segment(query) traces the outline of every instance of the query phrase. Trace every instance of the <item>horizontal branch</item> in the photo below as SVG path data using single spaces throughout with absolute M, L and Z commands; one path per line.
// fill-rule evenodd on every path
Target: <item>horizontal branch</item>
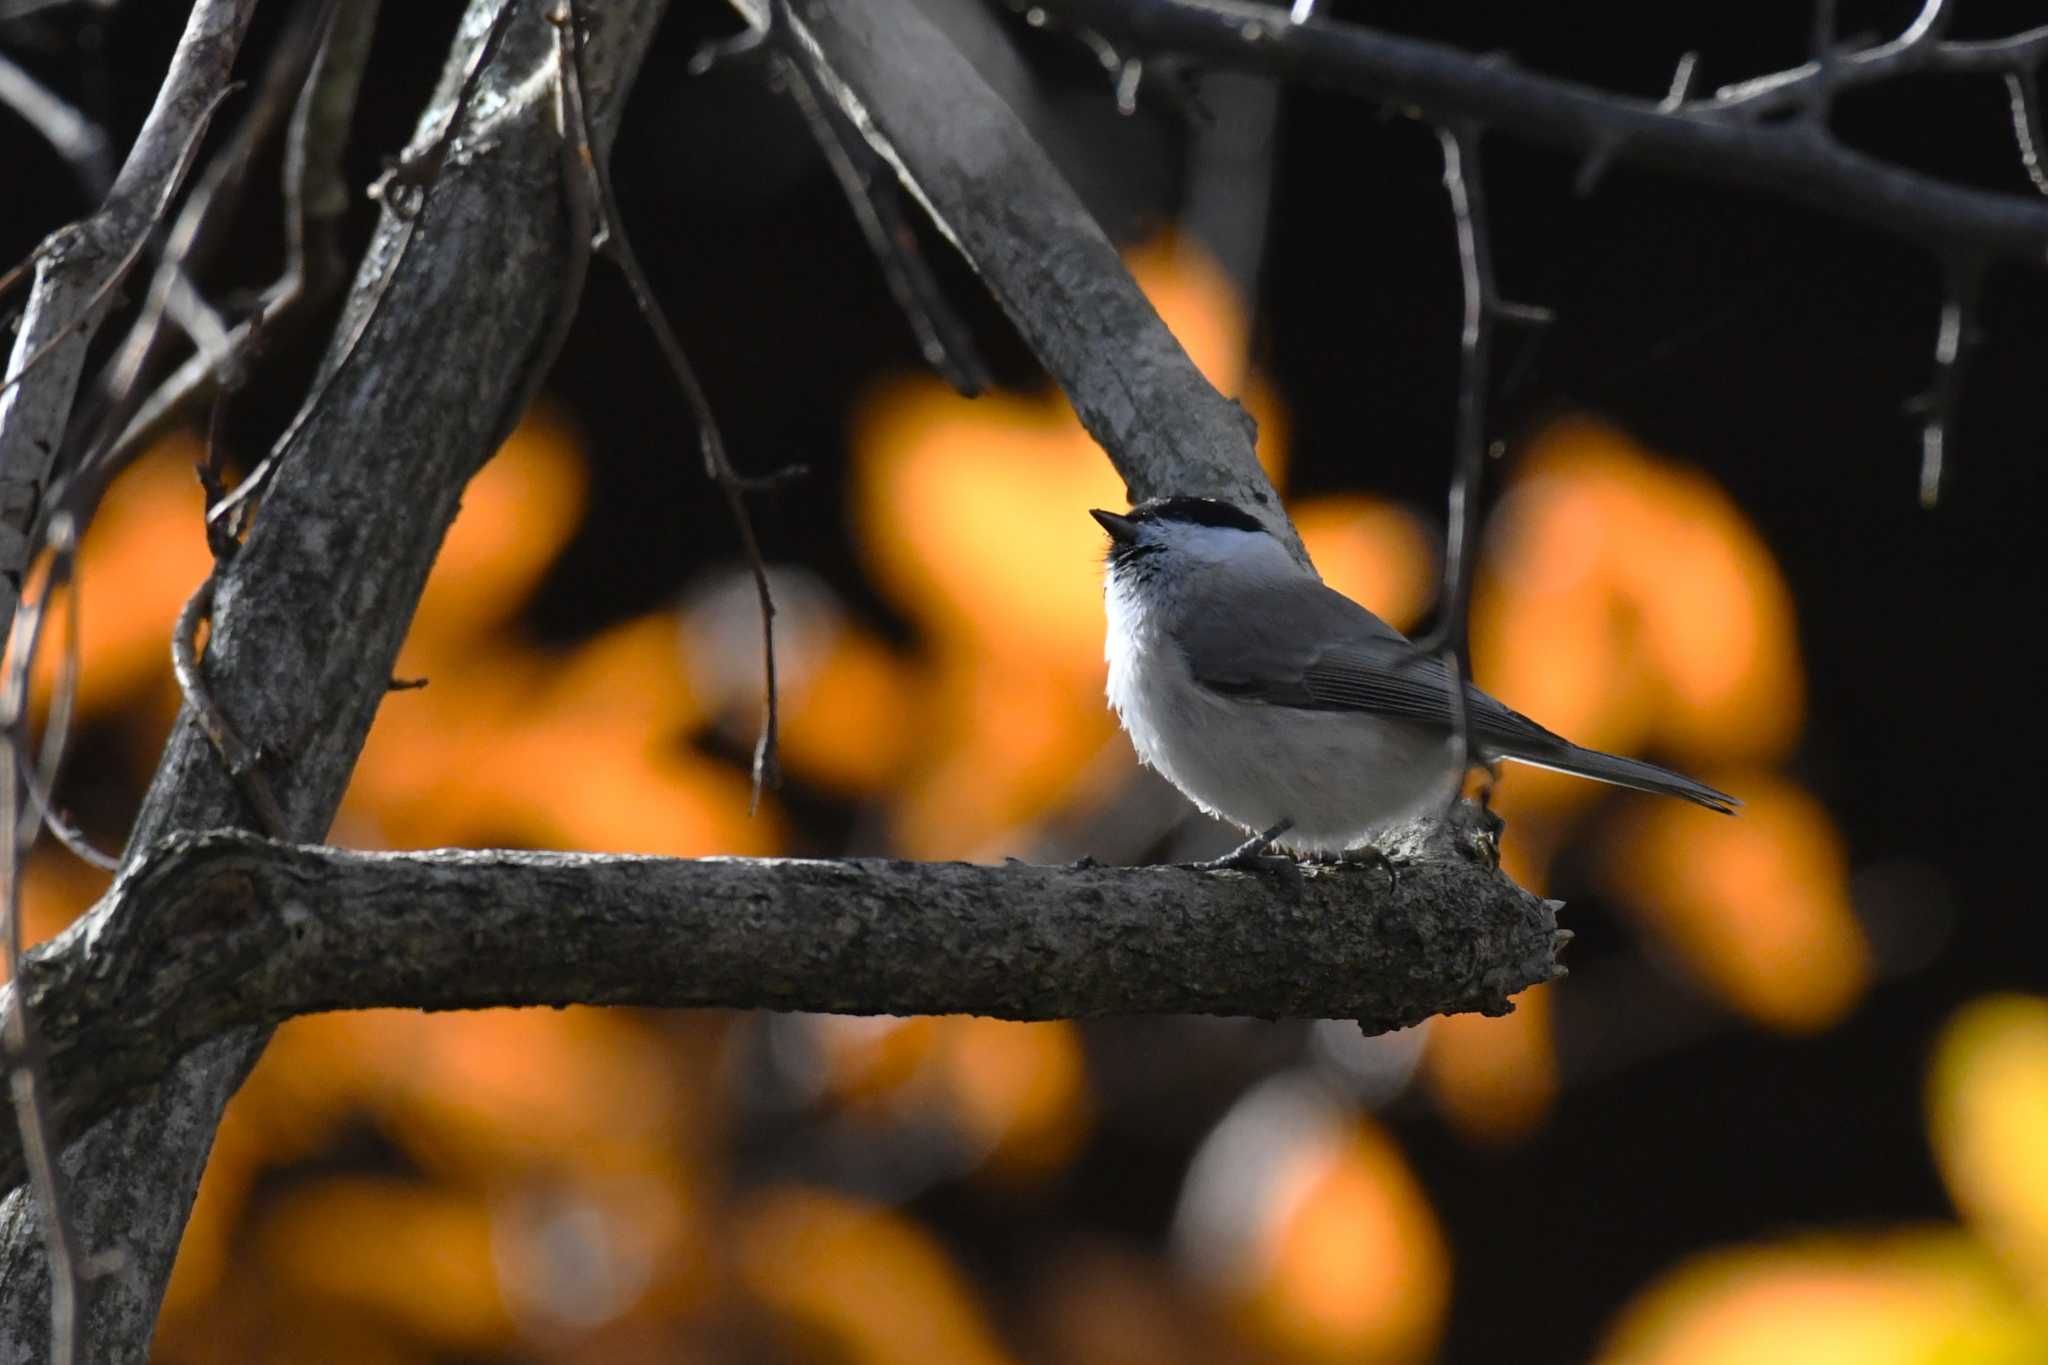
M 1355 24 L 1322 19 L 1293 25 L 1285 8 L 1226 0 L 1049 0 L 1049 10 L 1137 50 L 1181 53 L 1279 78 L 1346 90 L 1378 100 L 1414 106 L 1437 118 L 1476 121 L 1513 138 L 1550 143 L 1605 161 L 1633 161 L 1746 186 L 1939 247 L 2048 264 L 2048 200 L 1968 188 L 1893 165 L 1842 145 L 1809 124 L 1757 122 L 1738 113 L 1634 98 L 1518 69 L 1500 60 Z M 2003 64 L 2036 56 L 2028 45 L 1991 52 Z M 2035 43 L 2032 32 L 2013 41 Z
M 157 847 L 89 916 L 25 962 L 22 979 L 47 1051 L 54 1123 L 68 1136 L 149 1087 L 185 1052 L 214 1035 L 312 1012 L 375 1007 L 444 1009 L 577 1004 L 764 1008 L 865 1014 L 970 1013 L 1024 1020 L 1154 1012 L 1355 1019 L 1377 1032 L 1452 1011 L 1506 1012 L 1511 994 L 1562 974 L 1554 907 L 1500 875 L 1480 840 L 1446 829 L 1408 850 L 1396 881 L 1375 864 L 1304 869 L 1298 887 L 1255 874 L 1184 869 L 718 858 L 692 860 L 504 851 L 376 854 L 277 844 L 238 831 L 174 836 Z M 0 1132 L 0 1191 L 21 1179 L 19 1139 Z

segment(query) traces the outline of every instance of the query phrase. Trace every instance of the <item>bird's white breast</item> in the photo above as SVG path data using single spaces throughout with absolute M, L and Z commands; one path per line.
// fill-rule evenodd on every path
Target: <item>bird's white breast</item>
M 1361 712 L 1313 711 L 1256 703 L 1223 695 L 1197 684 L 1172 636 L 1172 621 L 1190 602 L 1157 584 L 1137 585 L 1112 574 L 1106 593 L 1108 696 L 1142 761 L 1153 767 L 1205 811 L 1257 833 L 1287 819 L 1294 827 L 1281 842 L 1311 852 L 1334 852 L 1368 843 L 1378 832 L 1449 800 L 1457 777 L 1444 738 L 1418 726 Z

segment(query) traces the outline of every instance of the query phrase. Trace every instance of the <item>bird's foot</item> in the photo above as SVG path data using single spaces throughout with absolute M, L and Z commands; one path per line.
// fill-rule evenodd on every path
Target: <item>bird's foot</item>
M 1298 860 L 1284 854 L 1270 854 L 1269 850 L 1277 839 L 1294 827 L 1292 819 L 1284 819 L 1269 829 L 1253 836 L 1226 855 L 1190 865 L 1193 870 L 1202 871 L 1236 870 L 1277 874 L 1297 887 L 1303 882 Z
M 1341 861 L 1368 866 L 1376 866 L 1386 873 L 1390 893 L 1398 892 L 1400 879 L 1399 866 L 1393 858 L 1376 846 L 1368 845 L 1345 851 L 1340 857 Z

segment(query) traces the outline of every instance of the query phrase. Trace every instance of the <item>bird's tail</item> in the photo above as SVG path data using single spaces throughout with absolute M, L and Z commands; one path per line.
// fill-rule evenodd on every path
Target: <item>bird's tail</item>
M 1644 792 L 1679 797 L 1724 814 L 1734 814 L 1741 802 L 1736 798 L 1680 774 L 1651 764 L 1569 744 L 1554 754 L 1532 755 L 1512 753 L 1501 755 L 1518 762 L 1593 779 Z

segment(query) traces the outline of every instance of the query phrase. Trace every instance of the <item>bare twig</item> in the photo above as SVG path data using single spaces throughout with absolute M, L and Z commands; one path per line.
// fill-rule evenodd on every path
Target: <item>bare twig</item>
M 417 220 L 462 127 L 467 110 L 518 9 L 519 0 L 501 0 L 492 21 L 465 70 L 448 117 L 424 150 L 391 163 L 369 190 L 370 197 L 382 203 L 401 224 L 401 235 L 368 302 L 358 312 L 343 347 L 325 357 L 313 390 L 269 452 L 231 492 L 208 508 L 208 522 L 245 527 L 257 499 L 278 465 L 322 407 L 336 380 L 355 358 L 364 336 L 381 313 L 383 301 L 413 240 Z
M 402 217 L 415 216 L 424 194 L 440 173 L 466 117 L 482 77 L 495 58 L 519 6 L 518 0 L 501 0 L 491 23 L 471 60 L 442 128 L 421 152 L 407 155 L 390 164 L 368 191 L 371 198 L 382 203 Z
M 102 412 L 94 435 L 66 477 L 63 493 L 53 501 L 82 519 L 89 516 L 108 483 L 215 379 L 215 368 L 226 355 L 248 355 L 247 333 L 258 328 L 273 335 L 295 314 L 330 292 L 341 276 L 338 248 L 333 245 L 334 220 L 342 210 L 338 152 L 310 163 L 298 153 L 304 109 L 335 80 L 327 59 L 339 14 L 343 34 L 374 21 L 374 0 L 341 8 L 336 0 L 322 0 L 289 30 L 267 66 L 250 109 L 194 186 L 166 237 L 156 273 L 140 311 L 102 377 Z M 170 311 L 182 296 L 197 296 L 191 280 L 213 256 L 236 206 L 255 150 L 288 114 L 294 115 L 283 162 L 287 261 L 280 279 L 264 292 L 254 317 L 216 331 L 209 346 L 194 338 L 197 352 L 137 403 L 137 385 L 153 369 L 166 335 L 165 320 L 191 319 L 193 310 Z M 305 181 L 324 182 L 320 197 L 325 216 L 309 222 Z M 305 243 L 310 234 L 325 245 L 309 259 Z M 341 78 L 351 99 L 354 77 L 344 68 Z
M 52 597 L 65 588 L 75 568 L 75 530 L 67 517 L 53 524 L 48 571 L 38 595 L 22 594 L 10 625 L 11 657 L 0 695 L 0 921 L 0 938 L 9 983 L 19 982 L 23 952 L 20 916 L 20 868 L 39 824 L 32 809 L 26 820 L 17 808 L 24 772 L 30 789 L 53 786 L 68 725 L 71 701 L 65 690 L 76 681 L 75 668 L 59 679 L 59 695 L 52 707 L 41 763 L 27 763 L 27 697 Z M 48 1078 L 46 1057 L 27 998 L 17 990 L 0 1020 L 0 1038 L 27 1175 L 43 1214 L 44 1237 L 50 1272 L 51 1359 L 55 1365 L 69 1365 L 76 1359 L 77 1323 L 85 1288 L 78 1236 L 68 1216 L 56 1160 L 57 1143 L 46 1101 Z M 74 596 L 67 649 L 76 648 L 77 626 Z
M 1944 296 L 1936 342 L 1934 384 L 1921 403 L 1926 412 L 1922 428 L 1922 456 L 1919 486 L 1920 505 L 1930 509 L 1938 505 L 1946 474 L 1947 452 L 1955 429 L 1961 389 L 1969 362 L 1979 339 L 1976 315 L 1982 280 L 1982 264 L 1967 259 L 1950 262 L 1944 274 Z
M 1475 561 L 1479 490 L 1485 462 L 1485 419 L 1492 346 L 1492 305 L 1495 292 L 1485 199 L 1479 164 L 1479 130 L 1472 124 L 1455 124 L 1438 128 L 1444 166 L 1443 181 L 1453 211 L 1460 262 L 1463 300 L 1457 408 L 1440 622 L 1430 643 L 1444 653 L 1453 722 L 1451 741 L 1461 777 L 1471 757 L 1464 690 L 1469 677 L 1468 625 L 1471 578 Z
M 57 329 L 24 357 L 18 350 L 5 379 L 0 381 L 0 396 L 25 380 L 63 346 L 73 333 L 97 324 L 100 307 L 110 298 L 140 258 L 156 225 L 164 219 L 177 189 L 195 158 L 213 112 L 239 88 L 232 84 L 219 91 L 205 107 L 180 154 L 179 159 L 141 233 L 134 236 L 112 270 L 104 276 L 86 296 L 71 322 Z
M 2044 165 L 2044 147 L 2048 147 L 2048 141 L 2044 139 L 2037 71 L 2029 67 L 2007 72 L 2004 77 L 2015 138 L 2024 171 L 2037 190 L 2048 196 L 2048 165 Z
M 1467 675 L 1467 643 L 1470 582 L 1475 558 L 1479 487 L 1485 460 L 1485 414 L 1491 356 L 1495 289 L 1484 194 L 1478 160 L 1478 128 L 1469 124 L 1451 124 L 1438 129 L 1444 164 L 1443 181 L 1452 208 L 1461 270 L 1463 309 L 1460 337 L 1461 358 L 1440 623 L 1432 644 L 1455 656 L 1452 670 L 1461 684 Z
M 1925 0 L 1915 18 L 1897 38 L 1862 50 L 1844 53 L 1837 50 L 1833 0 L 1816 0 L 1814 19 L 1813 58 L 1803 65 L 1721 87 L 1709 99 L 1688 107 L 1697 112 L 1758 117 L 1791 108 L 1814 109 L 1818 90 L 1828 99 L 1842 90 L 1922 70 L 1954 71 L 1973 70 L 1975 58 L 1959 55 L 1968 45 L 1945 42 L 1944 36 L 1953 18 L 1952 0 Z
M 990 376 L 967 327 L 950 306 L 917 245 L 914 230 L 904 215 L 893 171 L 853 129 L 837 105 L 820 101 L 797 61 L 790 59 L 780 62 L 784 82 L 839 183 L 898 306 L 911 327 L 925 361 L 961 395 L 974 397 L 990 386 Z
M 704 390 L 652 290 L 624 228 L 610 178 L 608 158 L 597 153 L 582 92 L 581 51 L 577 0 L 566 0 L 554 18 L 564 46 L 561 69 L 569 134 L 585 172 L 582 179 L 589 193 L 600 251 L 618 267 L 695 415 L 706 473 L 720 489 L 743 543 L 756 587 L 763 639 L 764 687 L 763 719 L 753 758 L 749 812 L 756 810 L 762 793 L 780 786 L 778 684 L 773 622 L 775 610 L 766 564 L 745 500 L 749 487 L 734 470 Z
M 109 143 L 104 131 L 0 52 L 0 107 L 11 108 L 36 130 L 71 168 L 84 192 L 95 201 L 103 196 L 113 181 Z
M 47 508 L 46 487 L 71 419 L 75 395 L 110 280 L 134 263 L 189 168 L 198 137 L 221 97 L 256 0 L 194 0 L 162 87 L 104 203 L 94 215 L 55 234 L 38 251 L 35 278 L 9 362 L 10 383 L 0 386 L 0 620 L 11 616 L 17 588 L 34 544 L 32 521 Z M 30 362 L 39 368 L 31 383 L 17 382 Z
M 550 211 L 563 155 L 553 115 L 554 41 L 532 0 L 521 0 L 498 58 L 487 72 L 400 260 L 393 258 L 407 225 L 388 213 L 379 220 L 323 364 L 333 370 L 361 312 L 381 296 L 378 317 L 264 493 L 264 509 L 221 578 L 203 668 L 214 697 L 248 740 L 290 761 L 270 774 L 295 835 L 316 835 L 331 819 L 393 668 L 415 600 L 468 479 L 513 429 L 562 303 L 554 288 L 505 288 L 505 278 L 553 281 L 570 255 L 563 215 Z M 81 1326 L 81 1351 L 96 1360 L 141 1359 L 217 1115 L 263 1046 L 268 1030 L 252 1025 L 214 1038 L 182 1058 L 141 1101 L 87 1129 L 65 1152 L 65 1163 L 92 1174 L 68 1188 L 70 1211 L 91 1247 L 118 1238 L 134 1272 L 106 1282 Z M 135 859 L 167 831 L 249 820 L 246 802 L 192 713 L 175 727 L 129 843 Z M 21 1191 L 0 1207 L 0 1358 L 38 1360 L 48 1356 L 47 1292 L 38 1215 Z M 609 139 L 663 6 L 657 0 L 593 9 L 585 42 L 585 90 L 601 138 Z M 470 0 L 442 80 L 421 115 L 416 145 L 436 139 L 498 5 Z
M 200 624 L 211 616 L 219 573 L 217 566 L 188 599 L 174 628 L 171 646 L 174 671 L 185 699 L 265 832 L 274 838 L 289 838 L 289 824 L 262 768 L 260 754 L 244 742 L 219 707 L 205 681 L 198 656 L 196 639 Z
M 1806 106 L 1819 73 L 1815 63 L 1720 91 L 1712 98 L 1674 108 L 1503 65 L 1450 47 L 1333 19 L 1291 25 L 1284 11 L 1239 0 L 1043 0 L 1050 10 L 1143 47 L 1182 53 L 1283 78 L 1347 89 L 1371 98 L 1415 107 L 1439 121 L 1467 120 L 1519 138 L 1745 185 L 1942 248 L 1958 247 L 2039 264 L 2048 261 L 2048 205 L 2036 199 L 1973 189 L 1883 162 L 1806 128 L 1763 124 L 1755 115 Z M 2048 53 L 2048 30 L 2033 30 L 1987 44 L 1934 42 L 1947 0 L 1929 0 L 1915 26 L 1894 43 L 1842 56 L 1834 76 L 1836 90 L 1907 70 L 1992 71 L 2039 64 Z

